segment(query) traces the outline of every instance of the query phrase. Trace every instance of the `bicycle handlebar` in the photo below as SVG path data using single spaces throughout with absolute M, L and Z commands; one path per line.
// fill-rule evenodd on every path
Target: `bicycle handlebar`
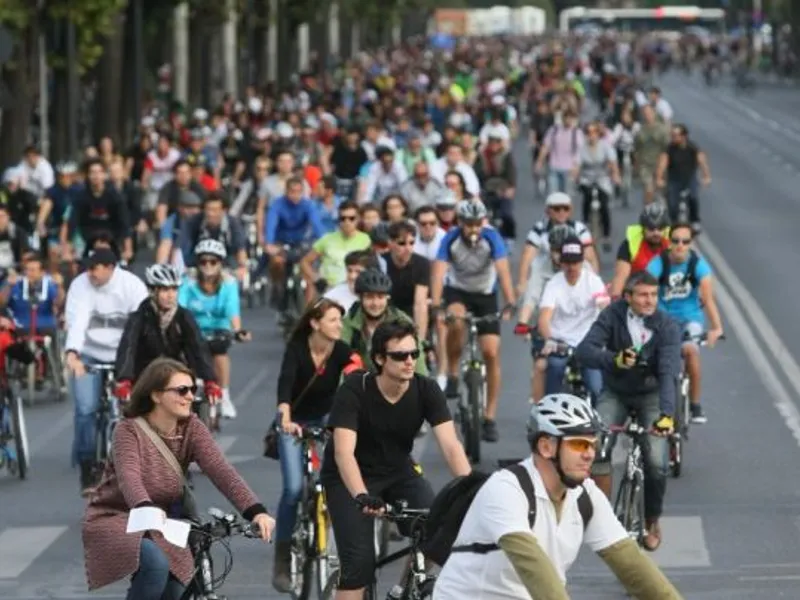
M 429 514 L 429 509 L 418 509 L 408 508 L 408 502 L 403 500 L 393 503 L 387 503 L 385 506 L 385 512 L 380 518 L 396 521 L 424 519 L 427 518 Z
M 683 342 L 692 342 L 697 344 L 700 346 L 706 346 L 708 342 L 708 332 L 704 332 L 698 335 L 683 335 Z M 723 333 L 717 340 L 725 340 L 726 336 Z
M 463 315 L 457 315 L 450 313 L 446 313 L 445 317 L 445 321 L 449 323 L 457 321 L 463 321 L 467 323 L 481 324 L 484 323 L 492 323 L 498 321 L 502 318 L 503 312 L 494 313 L 478 317 L 469 312 Z
M 260 538 L 260 530 L 257 524 L 247 522 L 235 514 L 227 514 L 219 509 L 211 507 L 208 512 L 211 520 L 204 522 L 192 522 L 191 527 L 193 531 L 205 534 L 216 540 L 222 539 L 236 535 L 242 535 L 249 538 Z

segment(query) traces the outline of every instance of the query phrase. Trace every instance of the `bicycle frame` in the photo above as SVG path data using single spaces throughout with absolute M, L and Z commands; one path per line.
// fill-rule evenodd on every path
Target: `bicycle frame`
M 623 475 L 614 503 L 614 513 L 625 528 L 629 536 L 641 545 L 645 537 L 644 496 L 644 460 L 643 455 L 648 443 L 648 430 L 639 425 L 635 419 L 631 418 L 625 426 L 609 428 L 612 433 L 622 433 L 631 439 L 632 443 L 625 460 Z
M 99 402 L 96 414 L 96 446 L 95 451 L 96 467 L 102 468 L 106 459 L 110 457 L 114 430 L 120 417 L 118 404 L 113 392 L 114 365 L 110 364 L 87 365 L 87 371 L 101 374 L 102 379 Z

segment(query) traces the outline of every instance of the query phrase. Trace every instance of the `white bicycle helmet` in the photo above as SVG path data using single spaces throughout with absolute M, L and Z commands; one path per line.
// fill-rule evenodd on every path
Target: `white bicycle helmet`
M 145 272 L 145 282 L 148 287 L 165 288 L 176 288 L 180 286 L 181 277 L 176 268 L 170 265 L 162 264 L 155 264 L 148 267 Z
M 588 401 L 574 395 L 563 393 L 545 395 L 539 403 L 534 405 L 531 409 L 528 421 L 527 430 L 529 442 L 534 445 L 540 436 L 545 435 L 556 437 L 573 436 L 590 436 L 597 435 L 602 432 L 603 426 L 599 417 Z
M 278 137 L 285 140 L 293 138 L 295 133 L 294 129 L 292 125 L 286 122 L 281 122 L 276 126 L 275 131 Z
M 457 206 L 456 210 L 458 219 L 465 221 L 479 221 L 487 217 L 488 213 L 484 204 L 479 200 L 462 200 Z
M 227 257 L 227 252 L 224 244 L 218 240 L 212 239 L 206 239 L 201 241 L 194 247 L 194 253 L 196 257 L 203 255 L 210 255 L 215 256 L 223 260 Z

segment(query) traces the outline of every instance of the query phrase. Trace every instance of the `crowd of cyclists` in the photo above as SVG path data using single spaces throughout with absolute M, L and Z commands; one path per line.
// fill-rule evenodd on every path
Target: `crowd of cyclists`
M 6 171 L 0 206 L 0 263 L 5 281 L 3 325 L 23 336 L 42 330 L 60 347 L 50 371 L 65 369 L 76 418 L 73 457 L 91 512 L 110 502 L 120 511 L 147 503 L 169 510 L 182 492 L 131 459 L 97 465 L 94 418 L 105 376 L 95 365 L 113 365 L 114 396 L 128 419 L 145 419 L 183 463 L 198 459 L 177 438 L 208 441 L 185 422 L 184 401 L 194 395 L 209 409 L 198 417 L 213 431 L 238 415 L 229 391 L 237 369 L 228 356 L 231 344 L 252 339 L 243 319 L 260 332 L 267 324 L 264 310 L 241 311 L 242 300 L 259 284 L 269 290 L 268 302 L 288 332 L 277 386 L 275 423 L 283 486 L 276 517 L 273 587 L 290 594 L 296 583 L 292 543 L 303 478 L 302 454 L 295 440 L 305 428 L 325 426 L 331 431 L 321 468 L 339 563 L 336 599 L 360 598 L 374 579 L 373 518 L 401 499 L 411 508 L 428 509 L 437 497 L 410 454 L 416 437 L 431 430 L 454 477 L 471 477 L 472 467 L 459 440 L 447 400 L 461 397 L 461 365 L 467 333 L 464 316 L 482 318 L 476 329 L 487 381 L 480 436 L 485 443 L 498 442 L 497 409 L 502 394 L 501 321 L 514 319 L 513 334 L 530 339 L 532 362 L 530 404 L 523 402 L 532 455 L 523 463 L 528 483 L 503 469 L 479 489 L 455 544 L 495 544 L 485 552 L 453 552 L 433 592 L 433 598 L 512 597 L 563 598 L 567 571 L 584 538 L 637 598 L 681 597 L 623 529 L 612 512 L 610 454 L 597 451 L 608 427 L 622 424 L 632 413 L 652 435 L 646 457 L 644 550 L 658 549 L 669 459 L 668 436 L 676 429 L 677 381 L 684 368 L 690 377 L 691 421 L 704 423 L 698 338 L 705 332 L 710 346 L 724 335 L 708 263 L 692 247 L 700 228 L 699 187 L 711 183 L 708 160 L 635 60 L 633 71 L 616 59 L 616 37 L 483 40 L 442 53 L 417 42 L 362 55 L 328 80 L 307 74 L 277 98 L 249 88 L 241 102 L 229 97 L 215 111 L 155 112 L 142 120 L 135 145 L 125 153 L 103 138 L 81 161 L 52 165 L 31 145 L 19 165 Z M 113 577 L 133 576 L 130 599 L 178 598 L 186 579 L 185 565 L 164 571 L 163 561 L 179 561 L 154 534 L 159 544 L 142 543 L 139 564 L 128 556 Z M 204 461 L 268 538 L 275 524 L 232 469 Z M 641 202 L 644 208 L 613 256 L 612 208 Z M 513 204 L 543 202 L 544 215 L 520 241 Z M 584 491 L 595 510 L 584 531 L 557 526 L 581 505 Z M 566 393 L 564 373 L 574 353 L 587 391 L 585 399 Z M 289 286 L 298 267 L 304 308 L 289 324 Z M 555 510 L 528 522 L 530 483 Z M 519 198 L 518 178 L 533 176 L 537 198 Z M 148 444 L 142 431 L 129 426 L 119 444 Z M 530 162 L 511 151 L 527 134 Z M 606 286 L 600 270 L 613 261 L 615 273 Z M 155 250 L 141 280 L 133 271 Z M 402 581 L 388 597 L 405 597 Z M 516 274 L 509 257 L 520 255 Z M 163 366 L 167 357 L 185 366 Z

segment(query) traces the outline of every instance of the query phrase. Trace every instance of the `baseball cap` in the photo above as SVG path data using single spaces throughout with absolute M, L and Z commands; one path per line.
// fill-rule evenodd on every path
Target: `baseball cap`
M 576 263 L 584 261 L 584 249 L 583 245 L 578 237 L 574 235 L 571 235 L 566 237 L 562 246 L 560 254 L 560 263 Z
M 98 265 L 115 265 L 118 261 L 116 254 L 109 248 L 99 248 L 97 249 L 90 250 L 86 258 L 86 262 L 88 269 Z
M 545 203 L 547 207 L 558 206 L 571 206 L 572 202 L 571 197 L 567 194 L 563 192 L 552 192 L 547 198 Z
M 178 199 L 178 203 L 180 206 L 191 207 L 200 207 L 202 204 L 202 200 L 193 190 L 187 189 L 179 191 Z

